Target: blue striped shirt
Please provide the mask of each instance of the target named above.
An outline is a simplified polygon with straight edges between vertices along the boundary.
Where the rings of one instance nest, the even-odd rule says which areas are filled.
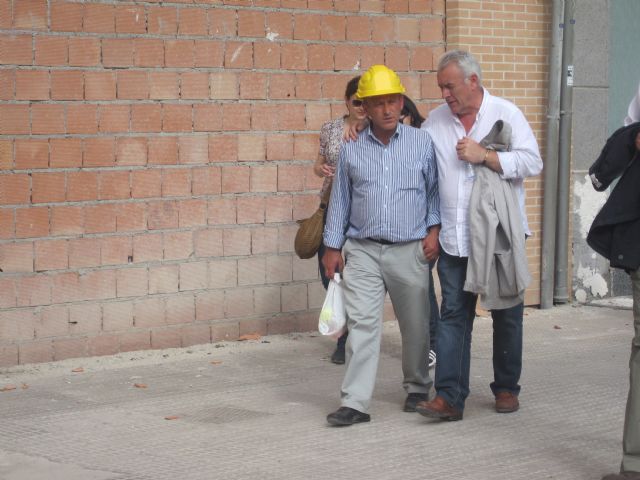
[[[429,227],[440,224],[439,196],[437,182],[437,169],[432,138],[423,130],[399,124],[388,145],[381,143],[368,127],[361,133],[356,141],[344,144],[341,150],[336,171],[323,238],[325,246],[340,249],[347,238],[373,238],[396,242],[405,242],[424,238]]]

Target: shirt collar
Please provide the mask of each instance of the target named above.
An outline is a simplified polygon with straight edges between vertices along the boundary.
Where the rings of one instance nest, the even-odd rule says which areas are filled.
[[[406,125],[405,125],[400,122],[399,121],[396,127],[396,130],[392,136],[390,142],[397,138],[401,136],[403,128],[406,128]],[[379,144],[384,146],[384,145],[373,133],[371,129],[371,125],[369,124],[366,131],[368,136],[371,140],[376,142]]]

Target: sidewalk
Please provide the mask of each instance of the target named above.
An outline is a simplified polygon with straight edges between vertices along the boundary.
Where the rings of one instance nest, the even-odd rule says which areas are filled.
[[[599,480],[603,474],[618,471],[621,454],[622,425],[628,384],[628,361],[632,331],[632,313],[628,310],[589,306],[564,306],[546,310],[525,310],[525,354],[520,411],[509,415],[495,413],[489,385],[491,378],[491,321],[487,318],[477,317],[473,341],[471,390],[463,422],[443,423],[401,411],[405,395],[401,388],[400,339],[396,322],[386,322],[377,384],[371,410],[372,422],[339,429],[327,426],[325,416],[339,406],[339,390],[344,368],[328,362],[334,342],[312,333],[271,336],[262,339],[162,351],[148,351],[0,370],[0,413],[0,480],[75,480],[348,479]]]

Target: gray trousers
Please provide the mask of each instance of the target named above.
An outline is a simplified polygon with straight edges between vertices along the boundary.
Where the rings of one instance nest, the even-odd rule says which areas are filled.
[[[388,291],[399,325],[402,338],[402,354],[403,386],[408,393],[427,393],[432,385],[428,372],[427,362],[429,343],[429,264],[423,254],[421,241],[389,245],[382,245],[369,240],[348,239],[343,249],[345,262],[343,287],[349,334],[346,346],[346,370],[341,389],[341,405],[366,413],[369,409],[377,372],[381,338],[384,300]]]
[[[623,443],[623,457],[621,469],[623,471],[640,472],[640,269],[631,273],[633,296],[634,336],[632,343],[631,353],[629,365],[630,369],[630,387],[627,402],[624,426]]]

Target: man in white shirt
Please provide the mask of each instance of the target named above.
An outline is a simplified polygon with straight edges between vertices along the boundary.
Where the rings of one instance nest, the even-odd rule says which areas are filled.
[[[419,403],[416,410],[424,416],[452,421],[462,419],[465,401],[469,393],[470,345],[477,296],[463,290],[469,253],[469,201],[474,180],[474,165],[492,169],[514,185],[522,218],[525,235],[531,235],[526,219],[523,180],[527,177],[537,175],[542,171],[542,162],[535,137],[522,112],[511,102],[491,95],[482,85],[482,74],[479,64],[471,54],[463,51],[450,51],[443,55],[438,66],[437,81],[446,103],[433,110],[422,127],[429,132],[434,142],[437,162],[441,217],[440,246],[441,253],[438,262],[438,271],[442,292],[441,321],[438,326],[436,341],[437,367],[435,377],[436,398]],[[496,410],[501,413],[513,412],[519,408],[518,394],[522,360],[522,335],[523,303],[511,308],[492,311],[494,330],[493,358],[494,376],[491,388],[496,398]],[[497,119],[508,123],[512,126],[511,151],[499,152],[487,149],[478,143],[489,133]]]

